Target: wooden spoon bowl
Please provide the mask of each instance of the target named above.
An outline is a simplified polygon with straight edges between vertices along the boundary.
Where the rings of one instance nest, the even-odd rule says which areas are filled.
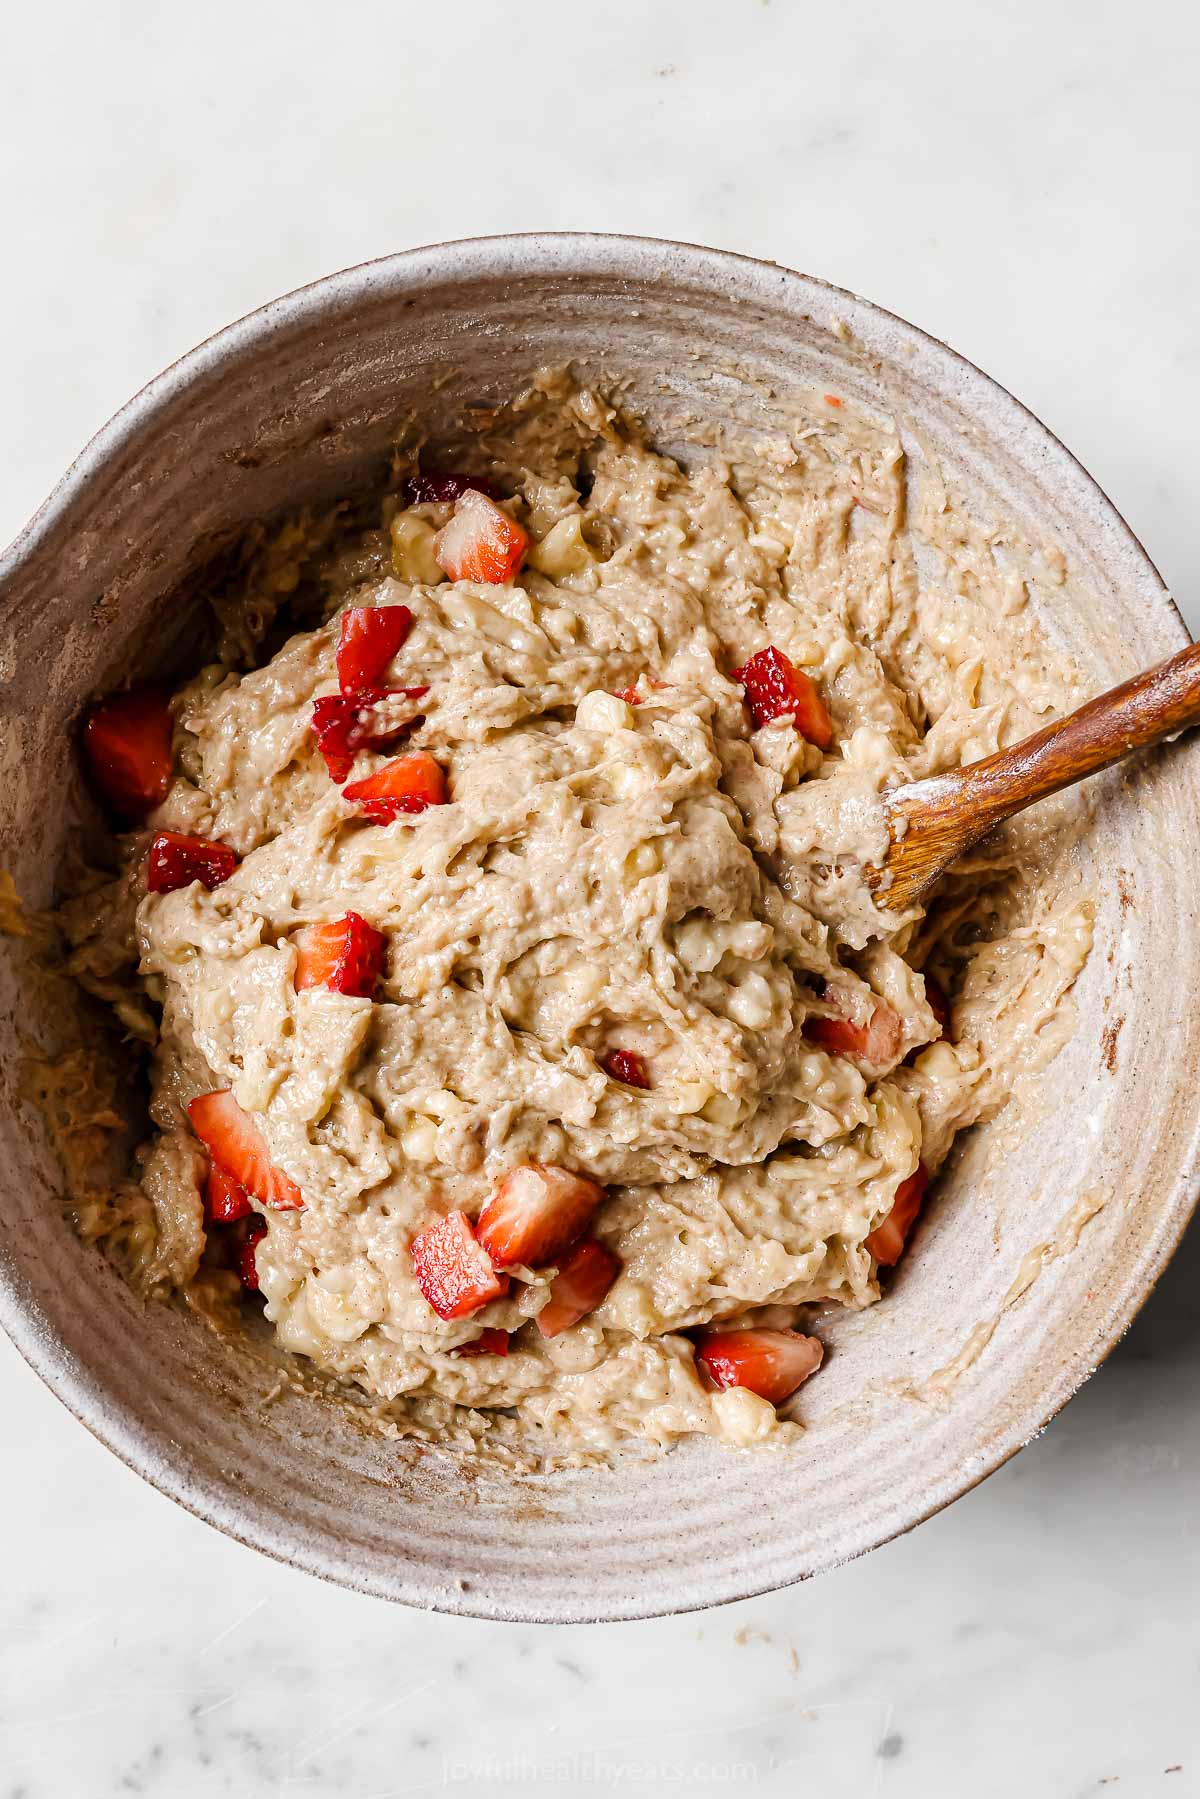
[[[1165,661],[1123,683],[1015,745],[965,767],[890,790],[884,795],[890,842],[884,865],[868,875],[878,901],[897,913],[922,900],[950,865],[1001,821],[1133,753],[1200,722],[1200,645],[1192,644]]]

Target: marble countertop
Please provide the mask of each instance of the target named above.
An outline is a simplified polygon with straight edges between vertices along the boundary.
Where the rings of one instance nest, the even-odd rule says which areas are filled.
[[[1143,537],[1195,627],[1200,618],[1194,431],[1200,404],[1199,18],[1193,5],[998,1],[985,10],[932,0],[892,9],[746,0],[616,0],[601,7],[387,4],[217,0],[196,9],[61,0],[9,16],[0,127],[0,209],[9,255],[0,301],[7,429],[0,444],[0,540],[14,533],[93,429],[167,360],[256,303],[329,270],[413,243],[498,230],[585,227],[680,237],[767,256],[853,287],[944,337],[1019,394],[1074,448]],[[426,1616],[323,1586],[221,1538],[148,1488],[90,1439],[0,1341],[0,1389],[10,1445],[0,1500],[6,1572],[0,1597],[0,1799],[384,1798],[416,1792],[793,1795],[811,1790],[825,1799],[1158,1799],[1200,1793],[1200,1526],[1200,1236],[1194,1230],[1126,1341],[1042,1438],[988,1483],[912,1534],[808,1586],[709,1613],[637,1624],[529,1629]]]

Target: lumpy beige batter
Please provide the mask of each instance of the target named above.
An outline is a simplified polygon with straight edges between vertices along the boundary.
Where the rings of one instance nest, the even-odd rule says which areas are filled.
[[[152,1051],[153,1129],[139,1172],[154,1224],[134,1273],[145,1291],[184,1289],[209,1273],[201,1193],[206,1164],[185,1110],[195,1096],[229,1086],[305,1199],[303,1211],[268,1211],[256,1267],[279,1343],[389,1403],[402,1428],[454,1430],[455,1408],[513,1408],[521,1424],[586,1449],[706,1431],[743,1445],[792,1427],[749,1390],[708,1391],[687,1333],[714,1320],[803,1326],[805,1306],[878,1300],[877,1268],[864,1243],[919,1162],[936,1172],[957,1133],[1003,1104],[1015,1072],[1046,1061],[1070,1030],[1069,990],[1090,948],[1091,907],[1081,891],[1043,892],[1022,876],[1016,834],[950,877],[929,916],[894,917],[872,899],[862,870],[884,850],[879,788],[972,761],[1025,734],[1080,697],[1041,634],[1010,539],[975,529],[944,494],[913,497],[895,431],[823,400],[753,460],[700,460],[690,473],[654,452],[602,398],[548,374],[479,437],[471,466],[494,480],[534,542],[524,569],[506,586],[444,580],[431,548],[450,506],[405,506],[399,479],[370,526],[292,524],[265,543],[235,596],[221,596],[222,654],[175,698],[175,782],[151,825],[228,843],[241,863],[223,886],[144,892],[145,831],[122,838],[123,872],[65,908],[74,971]],[[470,1317],[442,1322],[418,1289],[408,1244],[429,1221],[458,1208],[474,1219],[505,1173],[529,1161],[581,1170],[605,1189],[593,1228],[623,1271],[594,1313],[549,1341],[535,1327],[554,1269],[518,1269],[508,1294]],[[415,619],[386,684],[429,687],[409,750],[429,750],[446,772],[450,803],[383,825],[368,823],[331,780],[312,734],[313,699],[337,691],[338,610],[347,605],[408,605]],[[353,909],[388,937],[387,963],[373,1000],[295,984],[298,931]],[[819,685],[835,734],[823,753],[785,717],[755,730],[732,670],[774,644]],[[817,1046],[814,1019],[869,1020],[887,1018],[877,1061]],[[319,595],[321,621],[266,657],[258,645],[288,594]],[[601,1064],[616,1048],[640,1055],[653,1083],[643,1091],[612,1079]],[[495,1327],[517,1333],[506,1356],[449,1353]],[[952,1001],[945,1034],[925,993],[930,973]],[[359,752],[357,778],[396,750]]]

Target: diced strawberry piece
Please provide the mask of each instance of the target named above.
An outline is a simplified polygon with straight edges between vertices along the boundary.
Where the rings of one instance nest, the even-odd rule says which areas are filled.
[[[356,753],[363,749],[383,749],[414,731],[424,721],[414,708],[411,716],[395,722],[380,715],[379,708],[383,702],[398,696],[415,703],[429,693],[428,685],[408,688],[378,689],[359,693],[321,696],[313,702],[312,722],[318,745],[331,779],[340,785],[349,776]]]
[[[242,1228],[242,1237],[234,1251],[234,1267],[246,1289],[254,1293],[260,1291],[260,1282],[256,1264],[256,1253],[257,1245],[267,1233],[268,1226],[264,1219],[256,1214],[246,1219]]]
[[[91,775],[100,795],[120,814],[133,818],[143,817],[165,798],[172,776],[172,723],[165,690],[155,686],[142,686],[109,697],[90,710],[83,728],[83,743]]]
[[[896,1060],[903,1040],[903,1024],[897,1013],[884,1002],[879,1002],[866,1025],[845,1018],[810,1016],[804,1023],[804,1036],[808,1041],[832,1054],[844,1056],[876,1068],[888,1066]]]
[[[414,617],[406,605],[350,608],[342,614],[339,645],[335,656],[340,688],[343,694],[359,694],[376,688],[382,679],[391,660],[407,639]]]
[[[344,799],[356,804],[370,822],[381,824],[389,823],[402,814],[417,814],[429,807],[447,802],[445,775],[439,764],[427,752],[416,752],[386,764],[372,775],[344,788]]]
[[[860,1056],[865,1045],[867,1028],[848,1019],[812,1015],[806,1018],[803,1025],[803,1035],[808,1042],[832,1055]]]
[[[453,1211],[424,1229],[409,1245],[418,1285],[431,1307],[442,1319],[451,1320],[469,1315],[507,1292],[510,1278],[496,1272],[486,1251],[478,1242],[469,1219],[462,1211]]]
[[[439,565],[451,579],[490,584],[506,583],[515,576],[529,547],[529,535],[496,504],[476,488],[468,488],[457,502],[454,515],[435,540],[434,555]]]
[[[744,1387],[777,1406],[790,1397],[821,1364],[824,1348],[818,1339],[787,1329],[753,1328],[742,1330],[705,1332],[697,1341],[696,1360],[715,1388]]]
[[[304,1201],[300,1189],[286,1174],[272,1166],[266,1141],[252,1119],[237,1103],[230,1089],[223,1089],[200,1096],[190,1103],[188,1110],[193,1129],[208,1150],[213,1161],[265,1206],[280,1210],[303,1209]]]
[[[356,997],[371,997],[382,968],[387,938],[355,912],[348,912],[343,918],[311,925],[299,933],[296,940],[298,957],[294,982],[297,990],[323,986],[340,993]]]
[[[904,1031],[903,1022],[897,1013],[888,1005],[880,1003],[873,1012],[868,1026],[864,1060],[874,1066],[883,1067],[895,1061],[899,1054],[903,1041]]]
[[[617,1049],[611,1052],[601,1060],[601,1067],[612,1079],[634,1088],[650,1089],[651,1083],[643,1058],[635,1052]]]
[[[646,703],[646,695],[641,689],[635,684],[614,692],[614,696],[635,707]],[[652,693],[666,690],[669,684],[648,673],[644,673],[639,678],[645,688]]]
[[[147,890],[152,893],[165,893],[186,887],[197,880],[211,891],[232,877],[238,865],[237,855],[231,847],[219,841],[194,838],[171,832],[162,832],[155,835],[150,846],[146,870]]]
[[[456,502],[470,489],[494,499],[497,493],[491,483],[480,477],[451,473],[419,472],[408,478],[407,492],[410,504]]]
[[[918,1217],[929,1181],[928,1172],[920,1162],[916,1171],[897,1188],[891,1209],[883,1221],[864,1239],[864,1246],[880,1266],[891,1266],[899,1259],[913,1225]]]
[[[472,1357],[484,1355],[508,1356],[509,1348],[509,1333],[501,1328],[483,1328],[477,1338],[470,1342],[457,1347],[450,1353],[460,1357]]]
[[[214,1164],[209,1167],[205,1188],[205,1215],[208,1222],[214,1224],[228,1224],[251,1213],[252,1209],[249,1197],[239,1182],[226,1170]]]
[[[580,1238],[563,1256],[551,1286],[549,1299],[537,1316],[538,1327],[544,1337],[551,1338],[572,1326],[596,1308],[611,1288],[621,1271],[622,1266],[619,1256],[592,1236]]]
[[[578,1237],[604,1196],[603,1189],[591,1180],[559,1166],[528,1163],[514,1169],[502,1179],[480,1215],[477,1228],[478,1238],[498,1268],[518,1264],[538,1266],[551,1262]]]
[[[832,721],[816,685],[804,671],[797,669],[784,653],[772,646],[753,655],[745,665],[733,671],[731,679],[745,686],[746,700],[755,729],[760,728],[776,718],[790,714],[798,732],[821,749],[829,748],[833,734]]]
[[[944,1035],[947,1034],[950,1018],[950,1007],[948,999],[940,984],[930,975],[925,975],[925,999]]]
[[[359,698],[331,695],[318,697],[313,703],[312,724],[318,748],[326,763],[329,778],[339,785],[347,779],[353,765],[354,753],[349,746],[349,732],[360,724],[362,715],[370,710]]]

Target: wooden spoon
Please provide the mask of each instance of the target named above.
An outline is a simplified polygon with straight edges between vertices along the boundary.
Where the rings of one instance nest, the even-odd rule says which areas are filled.
[[[993,826],[1036,802],[1200,720],[1200,644],[1193,644],[1164,662],[1118,686],[1010,748],[962,768],[887,791],[883,794],[891,842],[883,868],[867,871],[878,902],[899,913],[921,899],[955,859],[981,839]]]

